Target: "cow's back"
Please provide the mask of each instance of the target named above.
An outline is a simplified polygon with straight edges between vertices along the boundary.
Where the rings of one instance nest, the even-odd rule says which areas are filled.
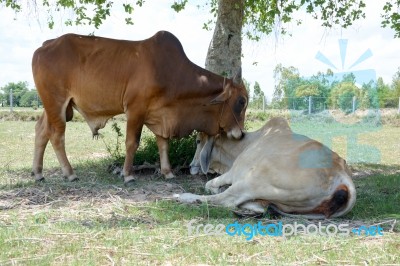
[[[251,178],[255,175],[264,176],[272,176],[277,177],[270,180],[272,185],[279,187],[283,184],[292,188],[300,190],[307,184],[311,183],[326,187],[332,181],[331,177],[343,172],[350,175],[345,161],[333,151],[321,143],[302,135],[294,133],[283,119],[272,119],[269,125],[262,128],[263,133],[259,138],[255,140],[238,156],[233,165],[231,171],[236,172],[249,173]]]
[[[140,42],[124,41],[92,36],[84,36],[73,34],[67,34],[58,38],[44,42],[42,46],[35,51],[32,62],[33,73],[36,80],[40,74],[44,71],[48,72],[47,79],[57,75],[59,79],[64,80],[68,87],[79,86],[84,86],[88,87],[92,86],[103,87],[112,84],[120,84],[128,79],[133,66],[139,63],[141,58],[136,56],[141,47]]]
[[[84,116],[92,129],[103,127],[107,119],[118,114],[126,112],[130,105],[136,105],[137,110],[145,110],[149,108],[150,102],[155,96],[159,98],[168,99],[169,93],[176,97],[176,91],[172,91],[167,87],[171,80],[177,80],[177,78],[169,73],[173,66],[176,70],[172,72],[179,76],[184,68],[194,64],[188,60],[178,39],[169,32],[159,32],[150,38],[140,41],[133,41],[117,40],[93,36],[85,36],[73,34],[67,34],[55,39],[44,42],[42,46],[35,51],[32,61],[33,74],[36,86],[45,106],[51,106],[54,101],[60,102],[64,105],[71,104]]]

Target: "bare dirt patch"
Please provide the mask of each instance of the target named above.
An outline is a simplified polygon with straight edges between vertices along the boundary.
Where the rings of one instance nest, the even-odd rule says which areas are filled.
[[[19,186],[0,189],[0,210],[20,208],[30,208],[36,206],[60,206],[67,202],[96,202],[100,204],[113,199],[117,198],[134,203],[147,202],[172,199],[172,195],[187,192],[201,194],[205,194],[204,187],[206,182],[215,176],[212,176],[180,174],[174,179],[166,180],[154,170],[150,169],[141,170],[135,182],[132,186],[126,187],[119,176],[110,174],[110,180],[106,183],[96,180],[90,181],[82,180],[72,183],[60,178],[61,174],[60,170],[50,169],[45,173],[46,181],[41,183],[30,183],[20,187]],[[361,178],[376,174],[393,174],[400,173],[400,170],[396,167],[379,167],[372,165],[369,167],[355,165],[350,167],[353,173],[353,178]],[[30,181],[32,178],[27,175],[22,178]]]
[[[204,186],[207,181],[207,176],[198,176],[182,175],[170,180],[166,180],[161,176],[147,173],[138,175],[137,179],[133,185],[129,187],[124,186],[120,178],[114,176],[115,182],[111,182],[107,184],[100,182],[86,182],[83,180],[73,183],[67,181],[60,178],[60,173],[57,171],[51,174],[45,173],[48,177],[44,182],[26,186],[0,190],[0,210],[19,208],[30,208],[31,206],[60,204],[60,202],[86,202],[90,201],[101,202],[117,197],[132,202],[148,202],[163,199],[170,199],[173,194],[186,192],[187,190],[193,192],[202,193]]]

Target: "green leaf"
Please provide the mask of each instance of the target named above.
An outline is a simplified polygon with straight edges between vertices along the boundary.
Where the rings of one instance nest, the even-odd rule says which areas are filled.
[[[174,2],[171,6],[171,8],[175,10],[177,12],[178,12],[182,11],[185,7],[188,1],[189,0],[180,0],[182,1],[177,2],[179,1],[174,1]]]
[[[134,9],[130,4],[123,4],[124,9],[126,13],[131,14],[132,14],[132,13]]]

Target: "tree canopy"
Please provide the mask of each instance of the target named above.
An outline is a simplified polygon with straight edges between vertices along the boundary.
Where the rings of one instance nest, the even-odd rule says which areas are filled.
[[[367,83],[357,84],[356,77],[352,72],[341,77],[333,75],[332,71],[328,69],[326,73],[320,72],[310,77],[305,77],[301,76],[297,68],[292,66],[288,67],[278,64],[275,68],[274,73],[276,81],[272,103],[272,108],[286,108],[298,110],[303,110],[307,109],[309,96],[313,97],[313,108],[319,110],[323,110],[327,108],[335,109],[339,108],[347,112],[352,109],[353,96],[357,98],[357,104],[356,108],[368,109],[369,108],[397,108],[400,95],[400,69],[394,74],[391,84],[386,84],[380,76],[377,80],[372,79]]]
[[[10,106],[10,92],[12,89],[13,106],[30,107],[35,106],[37,107],[40,103],[40,98],[39,98],[36,90],[29,90],[28,86],[28,82],[24,81],[18,82],[10,82],[6,85],[0,88],[0,105],[3,106],[5,105]]]
[[[365,18],[365,11],[366,4],[364,0],[261,0],[240,0],[244,7],[244,15],[243,20],[244,34],[251,39],[258,40],[262,34],[268,34],[277,28],[284,34],[287,30],[285,25],[294,22],[300,25],[301,21],[294,18],[297,11],[301,11],[306,12],[316,19],[321,21],[321,25],[327,27],[338,25],[344,28],[352,25],[354,21]],[[33,0],[20,1],[12,0],[0,0],[0,4],[17,12],[20,12],[26,9],[36,10],[36,8],[44,8],[47,12],[47,21],[50,28],[54,27],[56,21],[53,17],[56,13],[66,11],[70,12],[72,16],[63,22],[67,25],[92,25],[97,29],[111,14],[112,8],[116,6],[125,12],[126,16],[123,18],[127,24],[133,24],[133,15],[135,8],[143,6],[146,0],[140,0],[123,2],[115,2],[111,0],[58,0],[37,2]],[[393,29],[395,37],[400,37],[400,16],[399,12],[400,4],[400,0],[386,0],[381,11],[381,27],[389,27]],[[184,9],[190,0],[175,0],[171,2],[171,8],[178,12]],[[218,10],[218,0],[207,0],[203,5],[208,7],[211,13],[216,17]],[[213,21],[209,21],[204,24],[204,28],[209,28]]]

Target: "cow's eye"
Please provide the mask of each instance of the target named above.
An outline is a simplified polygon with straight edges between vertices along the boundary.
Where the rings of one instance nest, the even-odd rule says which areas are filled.
[[[200,140],[196,140],[196,143],[197,145],[200,144],[201,141]]]
[[[247,99],[242,96],[240,96],[235,104],[234,109],[234,110],[236,114],[240,114],[245,107],[247,102],[246,100]]]
[[[241,97],[239,100],[239,102],[240,106],[244,107],[246,103],[246,100],[245,99]]]

